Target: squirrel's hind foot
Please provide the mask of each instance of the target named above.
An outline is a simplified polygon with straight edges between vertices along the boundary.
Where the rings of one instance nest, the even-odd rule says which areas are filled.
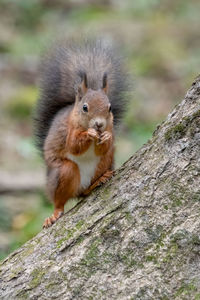
[[[113,170],[108,170],[99,178],[87,189],[82,193],[82,196],[86,196],[94,189],[98,186],[99,186],[105,183],[113,176],[114,172]]]
[[[47,228],[52,226],[62,215],[63,217],[64,212],[62,211],[56,212],[58,211],[54,212],[52,216],[45,219],[44,223],[43,224],[43,228]]]

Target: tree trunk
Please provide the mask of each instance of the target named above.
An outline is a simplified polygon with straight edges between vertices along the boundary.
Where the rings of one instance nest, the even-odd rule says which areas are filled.
[[[53,226],[47,230],[43,230],[38,235],[12,254],[2,262],[0,277],[1,299],[115,299],[200,299],[200,159],[200,77],[198,77],[186,95],[185,99],[170,113],[166,120],[155,131],[152,138],[119,169],[111,180],[100,188],[96,189],[90,196],[82,200]]]

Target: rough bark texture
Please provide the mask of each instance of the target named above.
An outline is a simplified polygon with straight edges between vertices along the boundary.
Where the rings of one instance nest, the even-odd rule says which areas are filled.
[[[145,145],[118,170],[112,180],[80,202],[51,228],[43,231],[2,262],[0,275],[1,299],[150,299],[200,299],[200,168],[200,76],[193,84],[182,103],[176,107],[163,124],[157,128],[151,140]]]

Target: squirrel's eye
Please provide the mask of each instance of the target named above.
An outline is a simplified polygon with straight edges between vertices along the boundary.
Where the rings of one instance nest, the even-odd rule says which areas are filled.
[[[111,110],[111,105],[109,105],[109,112],[111,112],[112,108]]]
[[[86,104],[83,105],[83,110],[84,112],[88,112],[88,105]]]

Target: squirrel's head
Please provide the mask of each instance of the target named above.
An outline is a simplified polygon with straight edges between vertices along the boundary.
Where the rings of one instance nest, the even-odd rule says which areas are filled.
[[[102,88],[96,91],[88,88],[87,82],[87,78],[86,73],[82,73],[82,79],[81,83],[78,87],[76,95],[76,100],[74,109],[75,113],[78,117],[78,122],[84,129],[93,128],[97,130],[100,134],[108,128],[112,128],[113,124],[113,115],[111,109],[111,105],[109,100],[107,94],[108,89],[107,74],[105,73],[102,79]]]

